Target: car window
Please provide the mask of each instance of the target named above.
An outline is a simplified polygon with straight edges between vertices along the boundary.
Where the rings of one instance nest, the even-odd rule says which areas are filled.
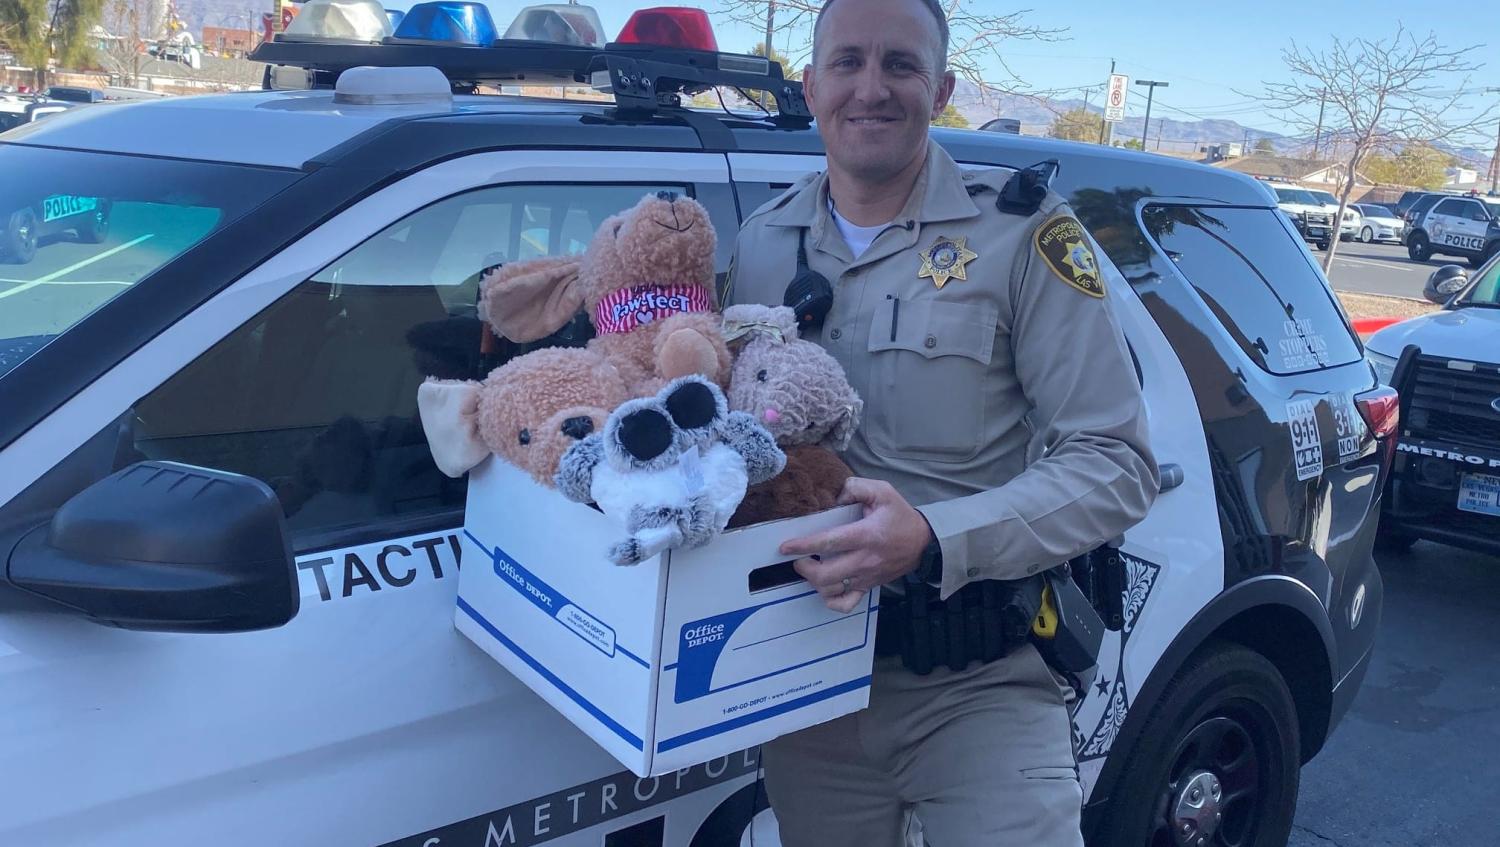
[[[1480,272],[1468,294],[1458,301],[1460,305],[1484,305],[1500,307],[1500,257],[1489,262]]]
[[[298,178],[298,172],[220,164],[113,155],[0,144],[0,313],[0,378],[54,337],[66,331],[99,307]]]
[[[1467,203],[1465,201],[1449,198],[1441,201],[1433,210],[1433,214],[1461,217],[1465,217]]]
[[[482,353],[482,333],[476,310],[479,277],[485,268],[500,262],[581,251],[604,218],[635,203],[646,193],[682,185],[513,185],[477,190],[435,203],[382,230],[298,286],[214,346],[136,405],[133,442],[144,457],[179,461],[251,475],[269,484],[281,498],[298,550],[313,549],[380,521],[382,525],[417,526],[461,510],[467,482],[442,476],[432,462],[416,408],[417,389],[424,378],[477,379],[502,362],[514,346],[494,346]]]
[[[1467,201],[1465,205],[1467,216],[1470,220],[1479,221],[1486,221],[1490,220],[1490,216],[1482,204],[1475,201]]]
[[[1152,204],[1142,211],[1141,220],[1152,239],[1198,293],[1245,352],[1262,368],[1279,375],[1356,362],[1361,354],[1337,308],[1327,284],[1273,210]]]
[[[1323,191],[1311,191],[1309,192],[1318,203],[1322,205],[1337,205],[1338,201],[1331,193]]]

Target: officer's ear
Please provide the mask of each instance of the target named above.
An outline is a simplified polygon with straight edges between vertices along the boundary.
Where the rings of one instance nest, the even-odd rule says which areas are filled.
[[[940,116],[949,104],[956,86],[956,77],[953,71],[945,69],[934,92],[934,103],[932,115],[934,119]]]

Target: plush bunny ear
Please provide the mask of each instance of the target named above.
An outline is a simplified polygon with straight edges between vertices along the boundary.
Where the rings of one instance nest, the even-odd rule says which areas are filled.
[[[584,304],[584,293],[579,278],[580,256],[537,259],[503,265],[481,278],[479,314],[500,336],[515,342],[524,343],[544,338],[567,324]]]
[[[418,396],[419,415],[436,465],[447,476],[457,478],[483,461],[490,452],[478,435],[477,416],[480,393],[480,383],[468,381],[428,379],[419,387]]]
[[[838,420],[825,440],[825,445],[836,451],[840,452],[847,449],[861,420],[863,408],[863,401],[857,397],[853,397],[850,405],[846,405],[842,411]]]

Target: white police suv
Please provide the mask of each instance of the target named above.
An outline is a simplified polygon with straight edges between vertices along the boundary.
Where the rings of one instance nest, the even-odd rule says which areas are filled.
[[[654,190],[682,191],[705,205],[718,232],[721,273],[741,219],[824,161],[798,86],[763,59],[715,53],[704,13],[672,8],[641,11],[610,46],[586,5],[529,8],[499,40],[482,4],[446,0],[414,6],[396,28],[373,0],[311,0],[289,33],[262,47],[268,91],[92,106],[0,134],[0,220],[19,210],[110,210],[98,243],[72,226],[39,236],[29,263],[0,264],[0,845],[133,847],[310,845],[684,847],[776,842],[754,749],[658,778],[635,779],[453,628],[457,576],[466,486],[434,468],[416,410],[416,388],[425,377],[478,378],[523,348],[485,336],[475,310],[480,273],[497,263],[579,252],[604,218]],[[1370,552],[1394,435],[1395,392],[1378,385],[1348,322],[1292,224],[1259,185],[1238,174],[1144,154],[1000,133],[936,131],[933,136],[967,167],[1017,168],[1056,158],[1055,181],[1098,244],[1109,293],[1137,363],[1166,487],[1141,525],[1073,562],[1072,574],[1110,627],[1073,717],[1090,844],[1283,844],[1290,829],[1301,764],[1315,756],[1359,690],[1379,622],[1383,584]],[[717,86],[770,92],[776,111],[735,115],[681,108],[678,97]],[[614,93],[602,102],[470,94],[479,84],[597,85]],[[931,355],[884,344],[879,356]],[[1092,339],[1059,339],[1087,356]],[[545,343],[582,343],[570,328]]]
[[[1460,265],[1446,265],[1434,271],[1424,288],[1424,296],[1443,307],[1441,311],[1404,321],[1377,332],[1367,341],[1366,355],[1383,381],[1396,387],[1401,393],[1401,432],[1380,526],[1380,541],[1387,547],[1404,550],[1419,537],[1500,554],[1500,256],[1495,256],[1470,277]]]
[[[1465,257],[1476,269],[1500,252],[1500,197],[1471,194],[1442,197],[1425,209],[1412,214],[1406,242],[1410,258],[1417,261],[1425,261],[1436,254]]]

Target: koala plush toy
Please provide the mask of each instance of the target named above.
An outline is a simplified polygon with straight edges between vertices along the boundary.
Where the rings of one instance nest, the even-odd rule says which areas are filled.
[[[723,530],[744,496],[747,486],[768,480],[784,469],[785,457],[772,436],[749,415],[729,412],[725,394],[707,378],[691,375],[671,381],[655,396],[627,401],[610,415],[602,430],[580,440],[565,453],[554,481],[559,492],[576,502],[597,504],[601,511],[623,523],[628,537],[609,549],[609,559],[619,565],[636,565],[670,548],[702,546]]]

